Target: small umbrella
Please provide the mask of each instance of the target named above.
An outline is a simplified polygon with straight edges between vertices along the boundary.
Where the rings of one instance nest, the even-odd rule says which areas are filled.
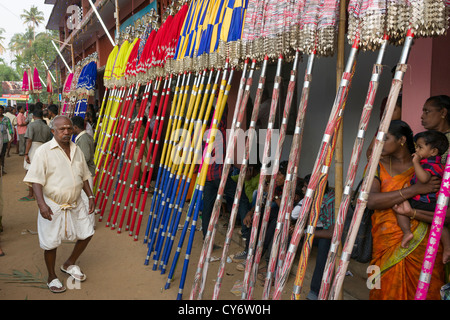
[[[35,66],[33,73],[33,92],[38,94],[41,93],[42,89],[42,84],[39,75],[39,73],[36,67]]]
[[[106,88],[111,88],[111,80],[112,72],[117,55],[118,54],[119,46],[116,45],[111,52],[108,57],[107,62],[105,67],[104,78],[103,80]]]
[[[28,94],[30,91],[29,77],[27,71],[25,70],[23,75],[22,84],[22,91],[24,94]]]
[[[53,88],[51,78],[50,72],[48,70],[47,72],[47,92],[51,94],[53,93]]]
[[[68,95],[70,91],[71,85],[73,78],[74,73],[69,73],[66,78],[64,84],[62,95],[64,99],[64,103],[61,114],[65,114],[67,111],[68,103],[67,98],[68,100]]]

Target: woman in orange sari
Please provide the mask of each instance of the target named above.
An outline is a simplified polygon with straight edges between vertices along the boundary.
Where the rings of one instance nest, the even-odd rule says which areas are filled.
[[[372,217],[373,250],[371,264],[380,267],[379,286],[375,286],[370,292],[370,300],[413,300],[420,275],[424,254],[428,240],[429,224],[432,220],[433,212],[413,211],[405,200],[419,194],[439,191],[440,182],[437,178],[426,184],[419,184],[409,185],[414,172],[411,155],[414,151],[414,145],[412,132],[409,126],[403,121],[397,120],[392,122],[386,135],[377,176],[374,180],[367,204],[368,208],[374,210]],[[442,262],[442,245],[437,255],[427,299],[440,299],[440,288],[444,283],[444,270]],[[403,234],[397,223],[396,215],[400,212],[411,217],[411,227],[414,237],[407,248],[401,248],[401,242]]]

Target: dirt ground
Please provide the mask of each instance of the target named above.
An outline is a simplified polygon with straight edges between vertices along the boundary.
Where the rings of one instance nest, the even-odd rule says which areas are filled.
[[[2,177],[4,207],[3,212],[4,231],[0,235],[0,246],[6,254],[0,260],[0,300],[176,300],[179,289],[181,273],[183,267],[188,234],[179,258],[173,281],[168,289],[165,288],[175,249],[173,249],[166,274],[152,270],[153,261],[148,265],[144,265],[148,246],[142,242],[148,215],[144,217],[140,235],[138,241],[134,241],[125,231],[119,234],[110,228],[105,227],[105,222],[97,222],[95,235],[77,263],[87,275],[87,281],[77,284],[69,280],[67,275],[59,271],[59,267],[69,255],[73,247],[73,243],[63,243],[57,251],[57,273],[60,279],[69,288],[65,293],[57,294],[51,293],[45,286],[47,274],[43,256],[43,251],[39,246],[37,232],[37,206],[35,201],[23,202],[17,200],[27,194],[27,187],[22,181],[25,174],[23,167],[23,158],[16,154],[13,146],[10,157],[7,157],[5,166],[7,174]],[[236,269],[236,263],[227,261],[218,300],[240,300],[240,295],[232,292],[233,285],[243,280],[243,272]],[[188,300],[198,259],[202,246],[202,238],[200,230],[195,236],[184,287],[182,299]],[[344,282],[344,300],[368,299],[368,291],[365,286],[365,279],[355,274]],[[217,276],[218,261],[210,263],[203,299],[210,301]],[[304,299],[309,289],[309,283],[314,265],[314,251],[309,261],[303,288],[302,298]],[[243,243],[237,232],[240,227],[236,227],[234,236],[229,249],[228,255],[241,251]],[[222,247],[226,230],[224,219],[220,219],[215,243]],[[27,274],[36,281],[32,284],[21,281],[11,281],[11,275],[19,273]],[[285,288],[282,300],[289,300],[295,275],[291,275]],[[260,280],[255,288],[254,298],[258,300],[262,297],[262,285]],[[219,258],[222,254],[222,249],[216,249],[212,255]],[[146,206],[151,202],[151,194]],[[176,238],[175,245],[179,244]]]

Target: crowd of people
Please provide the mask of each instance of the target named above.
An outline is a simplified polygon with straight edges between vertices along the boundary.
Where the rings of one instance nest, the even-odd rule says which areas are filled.
[[[424,104],[421,118],[424,131],[414,135],[409,125],[401,119],[402,103],[399,99],[387,134],[385,138],[377,172],[368,199],[367,207],[372,210],[372,259],[370,264],[378,266],[381,270],[380,287],[370,290],[370,299],[412,300],[414,296],[420,273],[449,148],[450,134],[450,97],[443,95],[430,97]],[[48,287],[53,293],[63,292],[67,289],[58,279],[55,272],[56,249],[68,233],[70,239],[77,240],[72,254],[59,269],[84,282],[86,276],[76,262],[94,234],[94,200],[92,180],[95,173],[93,132],[95,127],[95,110],[89,108],[85,118],[77,116],[72,118],[60,116],[56,105],[45,106],[39,102],[28,106],[28,111],[22,105],[16,108],[0,106],[0,138],[3,142],[0,158],[1,175],[6,174],[10,150],[22,156],[25,173],[24,181],[29,187],[29,193],[19,201],[36,201],[39,210],[38,229],[40,246],[44,251],[44,258],[48,271]],[[314,300],[318,297],[322,277],[335,225],[335,196],[333,188],[327,184],[320,209],[314,242],[318,249],[314,271],[307,299]],[[238,270],[244,271],[247,255],[262,165],[258,162],[248,165],[239,205],[238,219],[241,226],[240,232],[245,241],[244,250],[233,255]],[[450,260],[450,233],[447,227],[450,217],[450,212],[446,218],[439,249],[430,282],[428,299],[440,299],[440,289],[448,280],[447,264]],[[263,250],[267,261],[276,225],[288,162],[281,162],[278,170],[272,199],[262,201],[263,205],[270,204],[270,213]],[[204,189],[202,216],[202,230],[205,238],[218,190],[224,164],[212,163],[209,167]],[[298,178],[290,225],[295,225],[305,196],[310,174],[302,178]],[[230,171],[224,191],[223,198],[229,205],[234,202],[239,170],[238,165]],[[227,109],[218,127],[225,138]],[[264,280],[268,268],[263,266],[257,278]],[[66,235],[59,235],[60,225],[65,225]],[[268,180],[264,186],[263,198],[268,195]],[[76,213],[76,218],[65,215],[66,210]],[[70,171],[75,179],[62,179]],[[366,155],[371,156],[372,142]],[[222,143],[224,156],[227,144]],[[0,233],[3,228],[0,214]],[[4,205],[0,198],[0,209]],[[0,256],[6,254],[0,249]],[[214,249],[221,248],[215,244]]]

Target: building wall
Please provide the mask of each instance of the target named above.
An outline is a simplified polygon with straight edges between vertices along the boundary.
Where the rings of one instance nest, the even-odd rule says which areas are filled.
[[[450,65],[448,62],[448,53],[450,49],[450,36],[446,35],[441,37],[433,38],[423,38],[415,40],[408,60],[408,70],[405,75],[403,89],[403,98],[402,119],[408,123],[415,133],[425,130],[421,124],[420,116],[422,112],[422,108],[427,98],[434,95],[442,95],[440,94],[450,95],[450,78],[448,75],[450,71]]]

